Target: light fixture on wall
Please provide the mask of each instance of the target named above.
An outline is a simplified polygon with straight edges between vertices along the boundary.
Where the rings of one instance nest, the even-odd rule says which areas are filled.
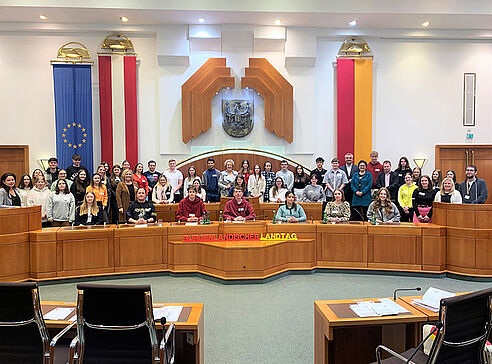
[[[51,60],[50,63],[61,63],[59,62],[68,63],[88,63],[92,64],[94,62],[90,60],[90,54],[88,49],[82,43],[78,42],[69,42],[64,44],[58,49],[57,56],[57,60]]]
[[[280,19],[276,19],[274,22],[275,25],[282,25],[282,20]]]
[[[47,170],[49,167],[48,159],[37,159],[38,163],[41,167],[43,172]]]
[[[41,20],[47,20],[48,18],[46,15],[42,14],[40,14],[39,17]]]
[[[423,22],[420,24],[424,27],[428,27],[430,24],[430,20],[429,22],[428,20]]]
[[[198,18],[198,22],[200,23],[204,23],[205,21],[205,19],[203,18]]]
[[[103,41],[101,45],[101,49],[107,49],[114,53],[120,53],[129,54],[133,52],[127,52],[134,49],[133,44],[129,38],[125,35],[120,33],[114,33],[107,36]]]
[[[353,20],[349,22],[349,25],[353,27],[357,25],[357,21],[355,20]]]
[[[421,157],[417,157],[419,158],[414,158],[413,160],[417,167],[420,167],[418,168],[423,169],[423,167],[425,164],[427,160],[428,159]]]
[[[129,20],[129,18],[125,16],[121,16],[120,19],[122,22],[128,22]]]
[[[365,40],[359,37],[352,37],[345,39],[340,47],[339,51],[336,58],[362,58],[373,57],[371,50],[369,46]]]

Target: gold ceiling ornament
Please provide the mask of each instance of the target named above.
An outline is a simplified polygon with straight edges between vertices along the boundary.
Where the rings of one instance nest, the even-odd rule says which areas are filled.
[[[107,36],[103,41],[100,48],[110,51],[110,53],[121,54],[135,54],[133,44],[131,40],[125,35],[121,33],[114,33]]]
[[[338,52],[337,58],[373,58],[373,55],[369,46],[365,40],[359,37],[355,37],[346,38],[343,42]]]
[[[88,63],[93,64],[93,61],[90,60],[90,53],[88,49],[82,43],[78,42],[69,42],[64,44],[58,49],[57,54],[57,60],[51,60],[50,63]]]

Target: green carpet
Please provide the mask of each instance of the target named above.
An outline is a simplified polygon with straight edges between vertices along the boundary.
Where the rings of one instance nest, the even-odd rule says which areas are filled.
[[[250,363],[284,364],[289,363],[303,364],[313,362],[313,339],[314,335],[313,312],[313,300],[377,297],[391,296],[395,288],[421,286],[424,291],[431,286],[454,292],[471,291],[491,287],[491,282],[473,282],[448,278],[433,278],[423,277],[379,275],[359,273],[331,273],[319,272],[314,274],[288,275],[265,283],[227,284],[199,277],[156,275],[146,277],[98,279],[97,283],[128,284],[152,284],[153,302],[203,302],[205,330],[204,336],[205,352],[205,363],[221,364]],[[41,284],[41,300],[76,301],[76,295],[76,282],[59,281]]]

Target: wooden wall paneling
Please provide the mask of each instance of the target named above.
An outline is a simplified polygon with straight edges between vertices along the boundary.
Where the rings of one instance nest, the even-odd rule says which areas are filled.
[[[7,172],[11,172],[15,174],[17,178],[17,185],[21,176],[25,174],[30,174],[29,161],[29,145],[0,145],[0,175],[1,175]]]
[[[19,233],[29,231],[29,215],[24,208],[9,208],[7,209],[0,209],[0,230],[1,234],[8,234]]]
[[[390,225],[368,226],[368,239],[370,242],[369,249],[372,249],[368,263],[368,268],[396,269],[421,270],[421,248],[422,240],[420,226],[409,225]]]
[[[317,243],[316,254],[318,267],[362,268],[366,268],[368,260],[368,250],[367,227],[361,223],[354,223],[352,224],[317,224]]]
[[[212,102],[212,98],[222,89],[227,87],[234,88],[235,81],[234,77],[222,76],[223,77],[218,77],[205,88],[202,93],[201,110],[201,131],[205,132],[212,127],[212,110],[211,106]],[[230,75],[230,70],[228,67],[227,69]]]
[[[182,242],[184,236],[189,235],[217,234],[219,233],[219,222],[213,222],[208,225],[188,225],[181,223],[171,223],[168,228],[168,241]]]
[[[290,143],[293,141],[293,87],[272,65],[264,58],[250,58],[250,67],[261,67],[267,71],[270,75],[273,78],[280,84],[284,95],[285,104],[284,105],[285,109],[285,113],[284,130],[283,128],[284,134],[282,137]]]
[[[29,278],[29,265],[30,261],[29,246],[29,232],[21,232],[23,233],[5,234],[0,235],[0,257],[2,257],[2,261],[0,265],[0,280],[5,282],[14,281],[25,280]]]
[[[56,260],[57,256],[56,251],[56,242],[58,227],[53,228],[46,228],[30,232],[30,277],[33,279],[43,279],[56,277],[57,264]]]
[[[198,268],[198,249],[199,245],[194,242],[188,242],[176,241],[169,239],[168,242],[168,269],[173,272],[196,272]]]
[[[266,222],[257,220],[258,221],[247,221],[243,223],[237,223],[227,222],[229,223],[224,222],[219,224],[219,234],[229,234],[252,233],[261,233],[266,234]]]
[[[461,268],[469,268],[476,269],[476,248],[475,235],[476,231],[472,231],[468,229],[449,227],[447,229],[447,252],[446,250],[447,258],[447,266],[448,270],[457,271],[461,271]]]
[[[475,211],[467,211],[463,209],[450,209],[446,214],[446,225],[456,227],[466,227],[475,228],[476,224]]]
[[[57,232],[57,276],[63,277],[70,276],[81,276],[114,272],[114,228],[110,226],[106,227],[90,228],[80,228],[60,228]]]
[[[264,121],[265,125],[269,125],[273,122],[274,116],[274,111],[273,106],[275,95],[273,90],[258,77],[253,76],[241,77],[241,89],[251,88],[257,91],[264,100]]]
[[[192,119],[192,112],[191,91],[196,84],[209,72],[216,67],[226,67],[226,58],[210,58],[181,86],[182,94],[182,139],[184,143],[188,143],[193,138],[192,134],[194,129]]]
[[[446,268],[446,228],[442,226],[438,226],[434,224],[428,224],[426,225],[422,224],[422,269],[432,271],[444,271]]]
[[[115,271],[120,272],[137,271],[141,272],[148,271],[163,270],[167,268],[167,256],[168,252],[167,239],[167,223],[163,226],[133,227],[134,226],[121,227],[114,230],[115,242]]]
[[[285,96],[281,86],[267,71],[262,68],[254,68],[250,67],[245,69],[245,78],[250,77],[255,77],[265,84],[270,86],[274,94],[273,103],[273,113],[271,121],[265,120],[265,128],[279,137],[284,139],[284,123],[286,122],[285,111]]]

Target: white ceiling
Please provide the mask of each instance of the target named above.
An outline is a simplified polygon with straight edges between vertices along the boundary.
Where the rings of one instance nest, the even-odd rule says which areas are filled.
[[[46,24],[61,25],[64,30],[77,24],[93,24],[131,27],[164,24],[197,24],[200,17],[205,18],[207,24],[223,24],[232,23],[239,24],[272,25],[275,19],[282,19],[282,25],[338,29],[424,29],[420,24],[427,19],[432,23],[426,30],[430,32],[437,30],[460,31],[481,30],[482,35],[492,36],[492,0],[347,0],[343,1],[325,0],[200,0],[169,0],[165,1],[153,0],[104,0],[68,1],[50,0],[28,1],[0,0],[0,15],[1,29],[5,31],[6,27],[15,23],[13,30],[23,26],[32,30],[39,23],[39,29],[49,29]],[[348,21],[357,19],[358,25],[354,28],[348,27]],[[123,25],[119,19],[123,14],[129,18],[129,22]],[[39,13],[49,16],[45,22],[39,19]]]

